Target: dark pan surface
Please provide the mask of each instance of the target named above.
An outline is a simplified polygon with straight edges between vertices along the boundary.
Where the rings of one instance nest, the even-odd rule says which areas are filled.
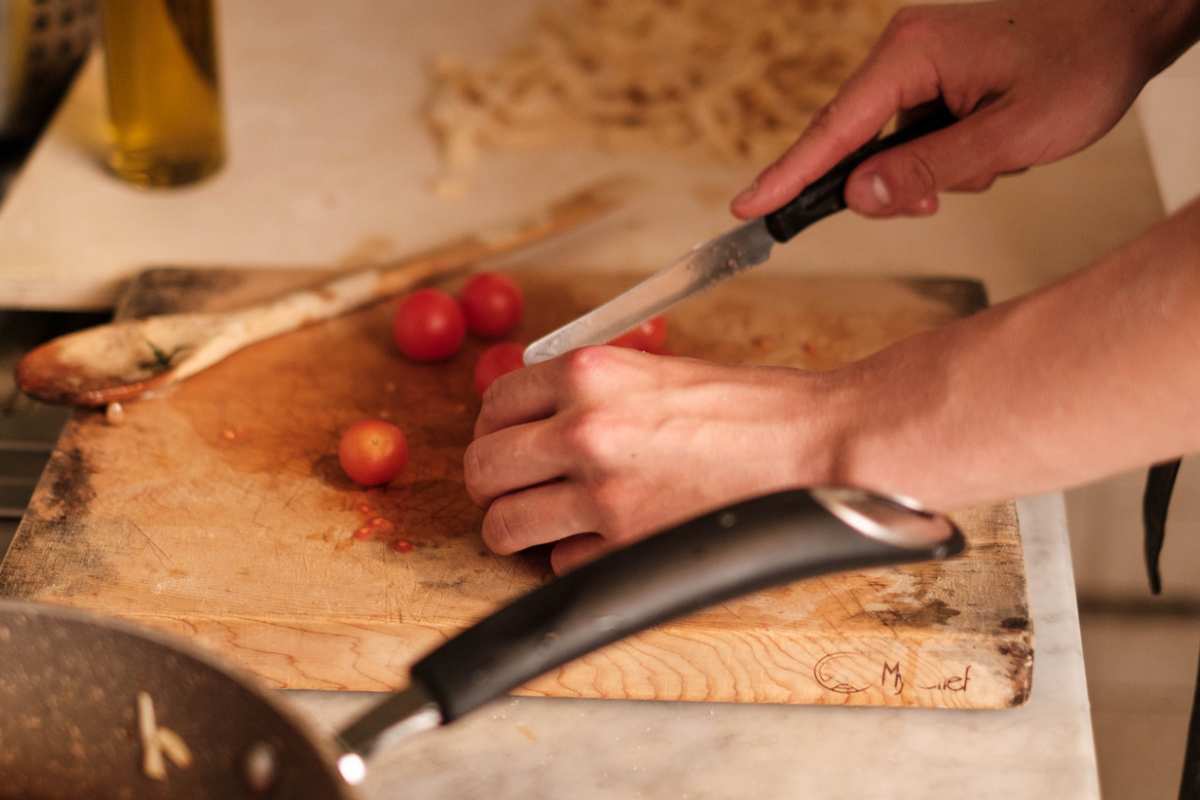
[[[341,798],[349,795],[320,751],[297,724],[261,692],[196,654],[180,651],[160,638],[71,611],[14,603],[0,603],[0,798],[55,800],[62,798]],[[136,695],[145,690],[153,698],[158,724],[175,730],[189,746],[195,763],[182,770],[167,762],[167,781],[153,781],[141,772],[142,749],[137,730]],[[277,780],[271,790],[258,795],[246,783],[242,762],[249,749],[258,742],[268,742],[279,755]]]

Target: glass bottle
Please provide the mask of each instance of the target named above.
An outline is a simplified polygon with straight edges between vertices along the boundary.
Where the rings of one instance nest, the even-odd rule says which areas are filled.
[[[212,0],[105,0],[102,9],[102,26],[107,75],[107,89],[112,145],[108,164],[117,175],[133,183],[146,186],[176,186],[196,181],[214,172],[223,164],[225,150]]]

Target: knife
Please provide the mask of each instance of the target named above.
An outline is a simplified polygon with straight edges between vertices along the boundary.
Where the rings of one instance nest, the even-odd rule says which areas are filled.
[[[597,308],[535,341],[526,348],[523,357],[525,365],[537,364],[583,346],[605,343],[689,296],[765,262],[776,243],[785,243],[814,223],[846,208],[844,192],[847,180],[856,167],[872,156],[948,126],[957,120],[944,105],[939,103],[927,115],[883,138],[874,140],[849,155],[780,209],[739,226],[716,238],[695,247],[680,259]]]

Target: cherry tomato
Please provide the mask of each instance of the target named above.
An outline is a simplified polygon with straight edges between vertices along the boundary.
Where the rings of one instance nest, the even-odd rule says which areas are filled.
[[[393,322],[393,335],[397,346],[402,353],[413,360],[427,362],[444,360],[458,352],[465,336],[465,322],[460,308],[451,295],[438,289],[420,289],[403,298],[397,306]]]
[[[344,431],[339,442],[338,455],[341,466],[348,477],[361,486],[376,486],[391,482],[404,468],[408,460],[408,448],[404,432],[393,424],[380,420],[369,419],[356,422]]]
[[[497,273],[481,273],[471,278],[461,290],[459,298],[468,330],[475,335],[485,338],[500,338],[512,332],[520,322],[523,309],[523,295],[519,286],[508,276]]]
[[[491,346],[482,353],[476,363],[474,371],[474,387],[476,392],[482,396],[490,384],[500,376],[516,370],[523,366],[523,357],[524,346],[518,343],[506,342]]]
[[[661,316],[656,316],[644,322],[614,339],[608,343],[613,346],[624,347],[660,354],[665,352],[667,335],[667,326],[666,319]]]

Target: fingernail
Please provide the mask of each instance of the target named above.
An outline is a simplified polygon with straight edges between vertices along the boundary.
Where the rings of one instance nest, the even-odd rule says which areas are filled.
[[[880,175],[877,173],[871,176],[870,183],[873,196],[877,201],[882,209],[891,205],[891,194],[886,184]]]
[[[737,206],[749,201],[757,193],[759,186],[759,180],[757,177],[748,187],[735,196],[732,205]]]

